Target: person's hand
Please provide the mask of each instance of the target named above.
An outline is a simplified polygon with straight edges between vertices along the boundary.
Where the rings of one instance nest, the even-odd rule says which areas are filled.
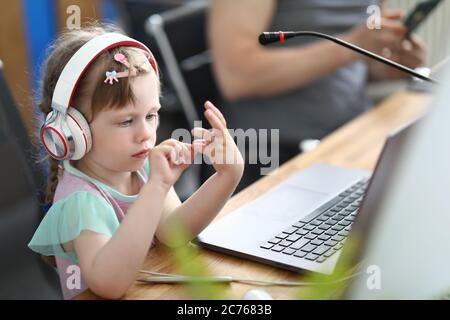
[[[176,182],[184,170],[189,167],[193,160],[195,155],[195,149],[195,144],[201,144],[201,141],[190,144],[183,143],[174,139],[168,139],[151,149],[149,156],[150,170],[150,181],[157,181],[163,184],[169,188]]]
[[[425,47],[422,41],[416,35],[412,35],[407,40],[405,37],[407,31],[402,21],[403,15],[402,11],[393,11],[383,10],[381,20],[381,29],[369,29],[365,23],[353,28],[347,36],[350,42],[365,49],[412,68],[422,65],[425,59]],[[378,62],[373,61],[369,58],[363,58],[371,64],[378,75],[384,75],[384,78],[404,78],[408,76],[404,73],[389,66],[386,66]]]
[[[201,143],[196,143],[197,140],[194,140],[194,149],[208,157],[216,172],[226,175],[239,181],[242,176],[244,168],[244,162],[241,154],[227,128],[226,121],[221,113],[211,102],[207,101],[204,105],[205,109],[204,115],[212,127],[211,131],[198,127],[191,130],[194,137],[202,138]]]

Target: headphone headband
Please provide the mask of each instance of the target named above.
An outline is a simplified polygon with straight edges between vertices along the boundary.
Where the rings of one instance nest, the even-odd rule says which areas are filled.
[[[69,159],[76,160],[81,159],[91,148],[92,140],[89,125],[80,112],[75,108],[71,108],[71,101],[81,77],[92,62],[101,54],[110,49],[121,46],[136,47],[148,53],[149,61],[157,76],[158,74],[156,63],[150,50],[142,43],[124,35],[116,33],[107,33],[95,37],[82,46],[70,59],[59,76],[52,98],[52,110],[48,115],[41,129],[41,140],[47,151],[54,158],[60,160],[65,160]]]
[[[151,59],[154,59],[149,49],[142,43],[127,36],[116,33],[106,33],[92,39],[82,46],[71,58],[64,68],[57,82],[52,99],[52,108],[64,114],[67,113],[67,110],[70,106],[72,98],[81,77],[92,62],[100,55],[110,49],[121,46],[128,46],[140,48],[150,54]],[[151,64],[157,74],[156,64],[152,63]]]

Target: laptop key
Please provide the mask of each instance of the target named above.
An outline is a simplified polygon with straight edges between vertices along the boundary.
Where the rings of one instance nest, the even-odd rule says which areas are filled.
[[[282,253],[287,255],[291,255],[297,251],[295,250],[290,248],[286,248],[286,249],[282,251]]]
[[[349,232],[350,231],[348,231],[344,229],[344,230],[341,231],[337,234],[343,236],[345,237],[348,236]]]
[[[284,233],[291,234],[297,231],[299,229],[294,227],[291,227],[287,228],[287,229],[282,232]]]
[[[333,236],[338,233],[338,231],[330,229],[330,230],[327,231],[326,230],[325,235]]]
[[[318,236],[312,233],[309,233],[303,237],[306,239],[312,240],[314,239]]]
[[[284,240],[280,242],[279,245],[285,247],[287,247],[291,245],[291,242],[286,240]]]
[[[330,211],[327,211],[321,215],[328,218],[334,215],[335,213]]]
[[[275,236],[275,237],[280,239],[284,239],[288,237],[288,234],[284,233],[281,233]]]
[[[313,214],[315,213],[308,215],[304,217],[299,221],[301,222],[308,223],[312,220],[317,216],[317,214]]]
[[[324,241],[326,241],[330,239],[332,237],[330,236],[325,234],[321,234],[323,235],[320,235],[317,239]]]
[[[300,222],[295,223],[293,226],[293,227],[298,228],[300,228],[304,226],[305,224],[305,223],[298,221]]]
[[[337,224],[345,227],[351,224],[352,223],[351,221],[343,220],[341,221]]]
[[[337,216],[341,220],[346,218],[348,213],[344,211],[339,213]]]
[[[308,244],[306,245],[301,248],[301,250],[306,252],[310,252],[316,249],[317,246],[310,244]]]
[[[344,239],[344,237],[339,235],[336,235],[331,238],[331,239],[336,241],[340,241]]]
[[[273,238],[267,242],[274,244],[277,244],[282,240],[278,238]]]
[[[305,238],[301,239],[300,239],[291,245],[290,248],[297,250],[298,250],[304,246],[311,241],[308,239],[303,239]]]
[[[260,246],[260,248],[267,249],[269,249],[273,247],[275,245],[269,242],[266,243]]]
[[[321,225],[322,222],[316,219],[317,220],[315,220],[311,222],[310,221],[310,225],[317,226]]]
[[[321,246],[320,246],[313,251],[313,253],[318,254],[316,255],[321,255],[328,251],[330,248],[329,246],[323,245]]]
[[[319,257],[318,255],[313,253],[309,253],[309,254],[305,256],[305,260],[306,259],[313,261],[315,260]]]
[[[317,228],[313,230],[310,232],[316,235],[319,235],[325,232],[324,231],[324,230]]]
[[[340,225],[336,225],[331,228],[333,230],[339,231],[343,230],[345,226]]]
[[[295,257],[298,257],[303,258],[304,257],[309,253],[302,251],[299,250],[295,253],[294,254]]]
[[[318,246],[322,245],[323,241],[318,239],[315,239],[310,242],[313,246],[314,245]]]
[[[350,192],[349,193],[348,189],[344,190],[340,195],[339,193],[339,197],[343,197],[347,196]]]
[[[329,229],[330,227],[331,229],[331,226],[327,224],[325,224],[325,223],[321,225],[317,227],[317,228],[325,231]]]
[[[324,254],[323,256],[327,258],[332,256],[333,254],[337,252],[337,251],[332,248],[333,249],[331,249]]]
[[[300,235],[303,236],[305,235],[308,234],[309,231],[304,229],[300,229],[295,233]]]
[[[322,256],[320,257],[315,261],[319,263],[320,263],[324,262],[327,258],[327,257]]]
[[[302,228],[302,229],[310,231],[314,229],[315,227],[316,226],[307,225]]]
[[[276,245],[272,248],[270,249],[273,251],[280,252],[284,250],[285,248],[285,247],[278,245]]]
[[[285,239],[292,242],[294,242],[301,238],[303,236],[296,234],[292,234],[287,238]]]
[[[324,243],[324,244],[328,246],[332,247],[338,243],[337,241],[333,240],[329,240]]]

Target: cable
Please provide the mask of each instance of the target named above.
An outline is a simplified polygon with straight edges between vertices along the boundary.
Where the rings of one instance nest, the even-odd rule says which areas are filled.
[[[259,280],[236,278],[229,276],[212,276],[208,277],[196,276],[190,276],[175,274],[162,273],[143,270],[138,271],[140,272],[154,276],[142,279],[138,279],[138,281],[152,283],[183,283],[195,281],[216,282],[222,282],[229,283],[234,282],[244,284],[263,286],[313,286],[328,285],[340,283],[360,275],[362,273],[356,273],[333,281],[315,282],[291,281],[277,281]]]

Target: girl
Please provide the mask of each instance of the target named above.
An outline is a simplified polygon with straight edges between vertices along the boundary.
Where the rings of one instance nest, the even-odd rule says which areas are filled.
[[[91,149],[79,160],[64,160],[61,165],[54,158],[49,158],[50,166],[47,193],[47,199],[52,205],[29,244],[31,249],[46,256],[55,256],[64,296],[66,300],[89,288],[99,296],[115,299],[121,297],[133,282],[151,246],[159,242],[171,246],[180,245],[173,242],[168,235],[171,227],[180,220],[190,240],[203,230],[222,208],[240,180],[243,172],[243,160],[226,127],[226,123],[220,111],[209,102],[205,103],[205,116],[214,130],[193,128],[192,135],[205,138],[186,144],[170,139],[155,146],[158,118],[160,87],[156,64],[141,49],[125,46],[110,49],[97,57],[84,72],[76,87],[70,107],[78,110],[88,122],[92,140]],[[46,116],[50,111],[53,93],[59,76],[70,58],[88,41],[107,32],[103,27],[95,26],[65,33],[56,41],[45,64],[42,97],[40,108]],[[189,166],[196,152],[207,155],[216,172],[185,202],[181,203],[174,190],[173,186],[181,174]],[[223,158],[235,160],[223,162]],[[205,154],[207,149],[215,151]]]

